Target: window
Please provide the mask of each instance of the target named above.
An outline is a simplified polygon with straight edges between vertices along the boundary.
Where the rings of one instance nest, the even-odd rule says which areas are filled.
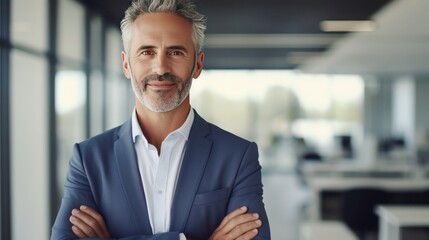
[[[191,90],[191,105],[205,118],[221,127],[242,137],[256,142],[259,147],[261,164],[265,167],[277,167],[292,168],[295,164],[296,156],[292,138],[296,137],[304,139],[323,154],[333,155],[336,142],[336,136],[351,135],[358,140],[361,136],[361,122],[363,91],[363,81],[359,76],[349,75],[317,75],[299,74],[292,71],[236,70],[204,70],[200,78],[194,80]]]
[[[11,134],[11,197],[12,207],[11,212],[12,216],[12,234],[14,239],[34,239],[36,235],[38,239],[49,239],[49,214],[48,166],[49,159],[48,120],[48,89],[47,66],[46,59],[21,52],[15,49],[11,53],[11,84],[10,88],[11,110],[10,124]],[[31,195],[31,201],[28,200]],[[25,225],[25,231],[22,230]]]
[[[74,144],[83,140],[86,138],[86,123],[85,125],[87,99],[86,98],[86,77],[82,69],[78,69],[64,66],[60,66],[55,78],[55,108],[57,124],[57,168],[58,166],[57,177],[58,181],[57,184],[61,197],[68,167],[68,163],[72,155],[72,149]]]
[[[24,0],[12,0],[11,3],[11,41],[15,44],[19,44],[41,52],[46,51],[47,47],[47,36],[48,38],[47,29],[47,0],[36,0],[32,1]]]
[[[58,53],[61,58],[65,58],[74,60],[83,61],[84,57],[84,41],[85,37],[84,24],[85,16],[83,7],[77,1],[69,0],[58,0],[59,9],[58,14],[58,19],[59,17],[57,28],[58,26]]]
[[[107,32],[107,76],[106,89],[107,99],[106,97],[107,113],[107,128],[113,128],[126,121],[131,116],[132,108],[129,104],[133,95],[130,96],[129,91],[131,87],[130,83],[124,76],[122,72],[121,56],[122,46],[121,37],[120,32],[116,29],[109,29]]]

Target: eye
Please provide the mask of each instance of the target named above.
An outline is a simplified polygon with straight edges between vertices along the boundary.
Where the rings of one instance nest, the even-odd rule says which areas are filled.
[[[153,51],[149,50],[142,50],[140,53],[140,55],[154,55]]]
[[[170,52],[169,55],[176,56],[182,56],[185,54],[181,51],[177,50],[174,50]]]

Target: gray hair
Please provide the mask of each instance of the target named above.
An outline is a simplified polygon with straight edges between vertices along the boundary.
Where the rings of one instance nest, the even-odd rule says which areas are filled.
[[[169,12],[174,13],[187,19],[192,23],[192,39],[195,46],[196,54],[201,51],[204,40],[204,32],[206,28],[206,21],[204,16],[196,11],[195,5],[188,0],[133,0],[131,6],[125,11],[125,15],[121,22],[121,28],[124,51],[128,54],[129,50],[132,32],[132,26],[134,22],[140,15],[148,13],[165,12]]]

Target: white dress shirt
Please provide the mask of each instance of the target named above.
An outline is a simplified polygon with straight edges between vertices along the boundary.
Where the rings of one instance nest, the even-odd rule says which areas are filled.
[[[136,109],[132,113],[132,130],[134,145],[137,157],[140,174],[144,189],[148,213],[151,227],[154,234],[168,232],[170,225],[170,213],[175,190],[186,145],[193,122],[194,118],[194,114],[193,109],[191,109],[186,120],[182,126],[168,135],[161,144],[161,150],[159,154],[155,146],[149,143],[143,133],[137,119]],[[181,232],[180,239],[187,239]]]

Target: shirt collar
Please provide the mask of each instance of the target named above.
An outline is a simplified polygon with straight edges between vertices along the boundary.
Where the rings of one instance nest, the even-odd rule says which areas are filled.
[[[194,119],[194,112],[193,108],[191,108],[187,117],[183,125],[168,135],[167,137],[175,133],[179,133],[186,139],[184,140],[188,140],[190,132]],[[141,136],[146,147],[148,146],[148,142],[142,131],[137,119],[137,116],[136,109],[134,109],[132,115],[132,120],[131,118],[132,124],[132,130],[133,142],[136,143],[138,135],[139,136]]]

